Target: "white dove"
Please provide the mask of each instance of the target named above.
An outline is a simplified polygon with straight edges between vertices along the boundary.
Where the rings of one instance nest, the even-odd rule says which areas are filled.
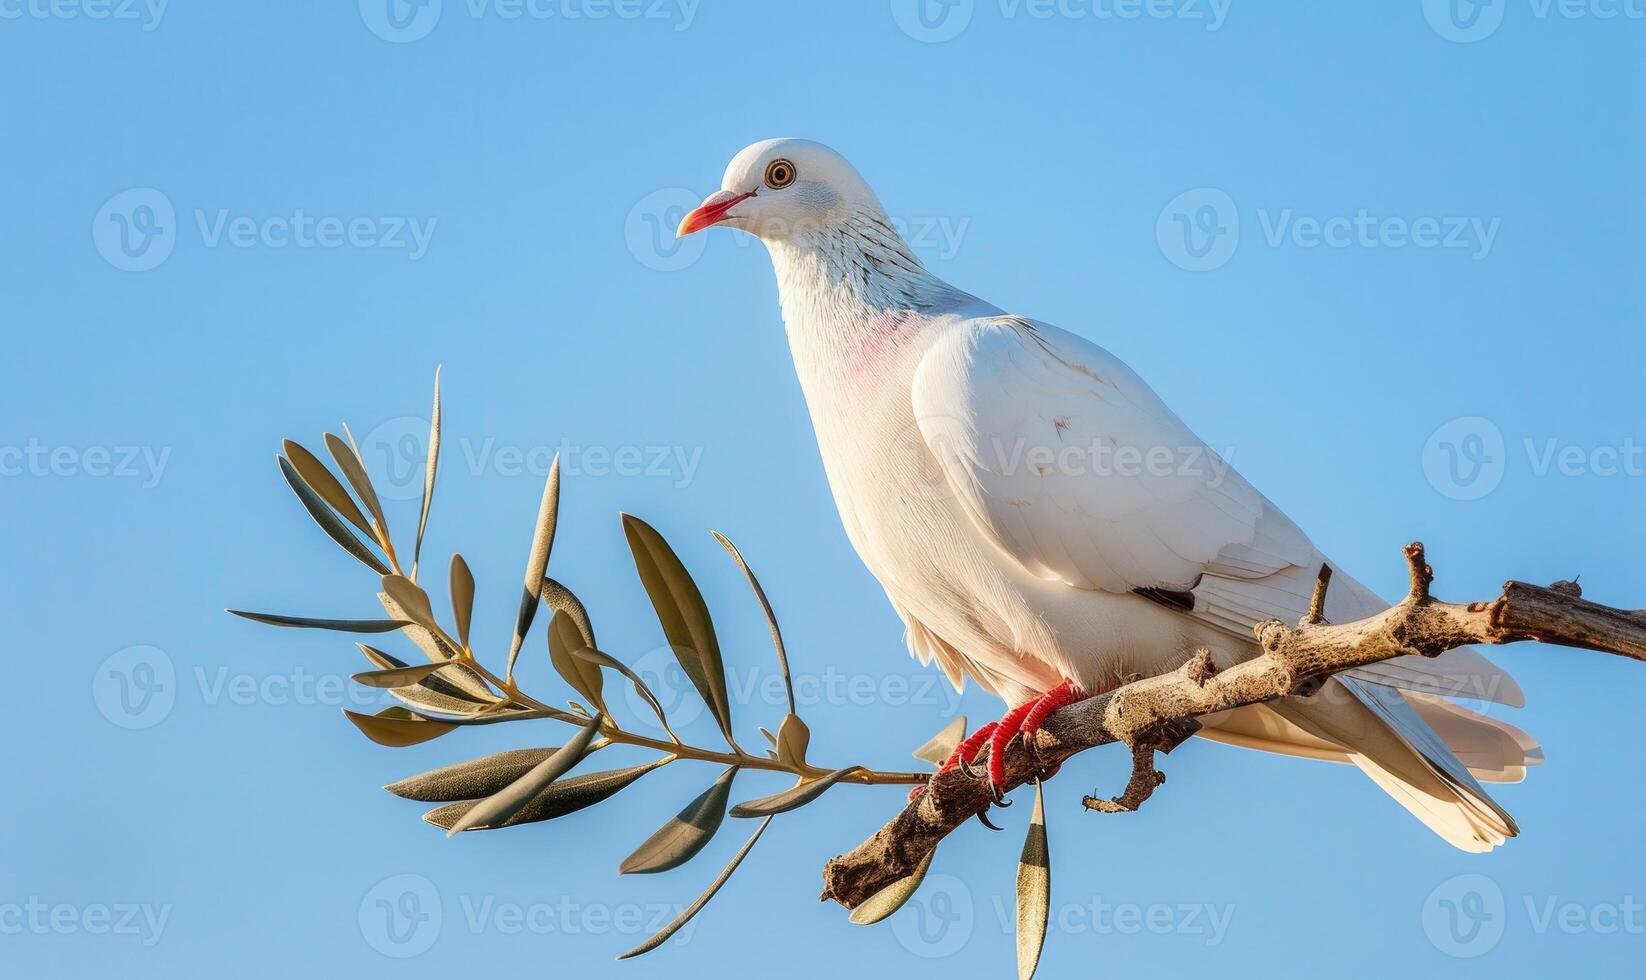
[[[1256,654],[1252,625],[1270,617],[1293,623],[1303,615],[1324,557],[1294,523],[1203,443],[1132,370],[1105,349],[1055,326],[998,309],[930,274],[903,241],[870,187],[842,156],[815,141],[779,138],[750,145],[731,159],[719,190],[683,218],[679,236],[720,224],[759,236],[772,256],[790,346],[835,500],[849,539],[906,625],[906,644],[923,664],[936,663],[958,689],[969,675],[1013,709],[964,742],[949,764],[970,762],[987,744],[991,779],[998,787],[1002,749],[1057,707],[1133,678],[1172,670],[1205,646],[1221,667]],[[1476,781],[1518,782],[1542,754],[1526,733],[1446,700],[1446,694],[1521,706],[1522,692],[1509,676],[1474,651],[1458,650],[1433,660],[1409,656],[1339,675],[1312,697],[1296,697],[1208,717],[1200,734],[1222,742],[1303,757],[1354,763],[1433,831],[1463,851],[1486,851],[1518,833],[1513,820]],[[1334,566],[1326,617],[1343,623],[1377,613],[1389,604]]]

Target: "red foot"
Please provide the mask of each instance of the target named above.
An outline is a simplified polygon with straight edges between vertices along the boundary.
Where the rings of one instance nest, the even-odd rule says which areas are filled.
[[[1056,687],[1037,698],[1012,709],[1000,721],[988,723],[960,744],[934,775],[940,775],[963,763],[971,764],[987,742],[987,776],[997,796],[1005,780],[1004,753],[1013,738],[1020,733],[1031,735],[1040,729],[1045,719],[1056,710],[1090,697],[1071,681],[1066,679]],[[924,792],[925,786],[917,786],[908,794],[911,801]],[[1045,775],[1050,776],[1057,770],[1055,766]]]

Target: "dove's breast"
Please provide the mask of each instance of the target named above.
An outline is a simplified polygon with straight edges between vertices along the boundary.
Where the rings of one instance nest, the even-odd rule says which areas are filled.
[[[1015,704],[1071,678],[1089,690],[1108,686],[1127,676],[1169,668],[1212,639],[1171,612],[1138,596],[1075,589],[1034,577],[985,538],[951,488],[916,423],[909,392],[915,367],[940,324],[893,343],[881,343],[874,355],[821,362],[795,357],[830,485],[847,537],[908,625],[910,644],[923,659],[956,659],[966,674]]]

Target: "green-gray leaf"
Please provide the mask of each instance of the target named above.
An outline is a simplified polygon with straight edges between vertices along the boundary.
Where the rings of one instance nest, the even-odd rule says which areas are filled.
[[[757,578],[735,545],[725,536],[718,531],[711,531],[713,535],[733,559],[745,576],[760,605],[767,622],[785,686],[788,702],[788,711],[792,715],[797,709],[786,651],[778,623],[765,593]]]
[[[799,716],[791,713],[785,716],[778,730],[775,745],[779,759],[792,767],[801,768],[806,765],[806,757],[810,736],[809,728]]]
[[[665,732],[676,744],[680,741],[670,727],[663,709],[659,701],[638,675],[625,665],[609,655],[591,648],[584,648],[571,651],[573,657],[617,671],[630,681],[635,690],[652,708]]]
[[[437,365],[435,376],[424,486],[414,546],[413,576],[416,576],[422,543],[431,508],[440,452],[441,422],[440,369]]]
[[[848,920],[855,925],[872,925],[888,917],[899,909],[916,893],[928,870],[935,854],[935,847],[922,861],[912,874],[896,880],[879,890],[852,910]]]
[[[416,686],[431,674],[440,669],[444,664],[423,664],[358,673],[351,678],[356,682],[368,687],[388,689]]]
[[[640,577],[653,605],[674,654],[715,718],[728,741],[732,741],[730,711],[722,658],[707,606],[700,592],[676,554],[659,533],[641,519],[625,514],[622,519],[626,536]]]
[[[768,817],[756,830],[727,865],[700,896],[678,916],[659,932],[639,945],[618,957],[621,960],[644,954],[663,944],[705,907],[736,870],[769,825],[772,818]]]
[[[426,802],[470,801],[492,795],[516,780],[557,750],[553,747],[510,750],[436,769],[389,784],[384,789],[403,798]]]
[[[731,808],[730,816],[744,818],[769,816],[793,810],[814,800],[843,778],[862,769],[859,765],[833,771],[815,779],[801,782],[785,791],[766,797],[741,803]]]
[[[282,446],[284,452],[305,483],[317,493],[333,508],[368,537],[374,537],[373,532],[353,499],[327,467],[305,447],[291,440],[284,440]]]
[[[228,609],[230,614],[269,625],[291,628],[311,628],[360,633],[383,633],[400,629],[411,624],[405,620],[359,620],[325,619],[287,616]]]
[[[518,611],[515,631],[507,661],[507,677],[512,677],[516,660],[535,615],[556,530],[560,475],[558,452],[551,463],[534,528],[533,539],[524,578],[523,593]]]
[[[1016,934],[1018,980],[1031,980],[1038,964],[1046,934],[1049,912],[1050,871],[1048,841],[1045,824],[1042,785],[1037,779],[1034,808],[1019,863],[1016,886]]]
[[[425,742],[454,730],[456,726],[448,723],[420,718],[400,707],[390,707],[375,715],[367,715],[344,709],[344,713],[353,724],[370,739],[379,744],[392,747],[405,747]]]
[[[426,592],[407,577],[395,573],[382,576],[382,584],[384,592],[399,605],[404,615],[415,623],[433,632],[438,632],[439,628],[433,614],[431,602]]]
[[[324,500],[301,476],[291,463],[284,457],[276,457],[282,474],[307,511],[326,534],[345,550],[369,567],[381,574],[387,573],[388,569],[344,523]]]
[[[643,843],[623,861],[619,869],[621,874],[662,872],[681,866],[697,854],[712,838],[722,824],[731,787],[738,768],[734,766],[729,768],[707,789],[692,801],[678,814]]]
[[[581,761],[599,727],[601,717],[595,716],[560,749],[503,789],[476,804],[461,815],[448,829],[448,836],[475,827],[503,824],[543,790]]]
[[[390,689],[393,696],[406,703],[422,709],[454,715],[469,715],[486,706],[494,705],[498,700],[495,696],[477,697],[468,691],[446,679],[443,675],[468,669],[450,664],[444,672],[428,675],[415,686]],[[370,662],[381,670],[408,668],[406,663],[380,650],[362,643],[356,644]]]
[[[353,447],[334,434],[326,433],[324,439],[330,454],[372,517],[379,536],[386,539],[388,535],[386,521],[381,505],[360,458]]]
[[[548,632],[548,644],[552,663],[556,670],[571,687],[589,701],[598,712],[605,713],[606,707],[602,696],[603,678],[599,665],[573,655],[583,647],[583,636],[568,614],[557,611],[551,620]]]
[[[630,768],[591,773],[563,779],[545,788],[502,822],[484,821],[460,828],[466,830],[487,830],[558,818],[602,802],[623,789],[647,773],[673,760],[671,756]],[[448,833],[456,833],[459,825],[486,801],[468,801],[440,807],[425,814],[424,819],[431,824],[448,829]]]
[[[467,649],[469,645],[470,632],[475,594],[475,580],[466,562],[460,554],[454,553],[450,564],[449,586],[459,642]]]
[[[961,714],[925,743],[914,751],[913,756],[917,759],[928,762],[934,766],[941,766],[965,737],[967,730],[967,717]]]

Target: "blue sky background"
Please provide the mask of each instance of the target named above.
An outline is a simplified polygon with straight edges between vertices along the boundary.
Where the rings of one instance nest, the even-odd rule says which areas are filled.
[[[970,691],[959,705],[902,651],[899,624],[840,531],[791,367],[764,249],[727,231],[676,244],[656,237],[747,142],[783,134],[823,139],[857,163],[935,271],[1002,306],[1062,324],[1116,351],[1341,563],[1389,595],[1401,589],[1400,544],[1427,541],[1444,597],[1489,598],[1506,576],[1542,582],[1577,575],[1600,602],[1641,603],[1642,522],[1646,115],[1638,93],[1646,27],[1639,4],[1441,3],[933,2],[771,3],[557,0],[514,18],[499,0],[445,0],[442,10],[334,3],[137,5],[0,1],[0,158],[1,500],[11,689],[0,887],[0,961],[13,976],[451,976],[455,974],[899,976],[912,969],[1010,976],[1012,882],[1027,806],[1002,813],[1006,834],[969,826],[944,845],[923,895],[890,922],[864,931],[816,898],[821,862],[865,837],[900,804],[901,790],[846,788],[775,822],[744,868],[691,930],[648,958],[611,963],[709,880],[752,826],[734,821],[692,865],[659,877],[616,877],[616,863],[715,776],[706,766],[672,765],[604,806],[549,824],[446,840],[380,784],[499,748],[559,743],[562,726],[501,726],[395,751],[366,742],[340,715],[362,662],[343,635],[278,631],[224,616],[223,606],[336,616],[373,614],[373,581],[304,517],[270,459],[287,435],[309,444],[347,420],[379,465],[402,540],[416,520],[412,462],[436,364],[445,366],[447,452],[426,549],[434,586],[459,548],[480,579],[477,642],[501,659],[547,455],[560,447],[568,477],[552,572],[580,590],[611,653],[655,667],[660,636],[628,560],[616,514],[643,514],[670,538],[703,585],[727,650],[742,740],[782,716],[759,613],[708,528],[739,540],[784,621],[818,760],[893,768],[957,711],[992,718],[999,703]],[[1164,761],[1172,782],[1136,817],[1082,815],[1079,795],[1119,790],[1120,756],[1092,752],[1048,785],[1055,916],[1042,973],[1221,970],[1231,975],[1617,973],[1643,954],[1639,666],[1596,655],[1521,648],[1493,654],[1521,677],[1549,764],[1499,793],[1525,834],[1489,857],[1449,850],[1352,769],[1276,759],[1195,741]],[[538,628],[524,662],[529,689],[561,698]],[[776,790],[777,778],[743,775],[742,797]],[[297,243],[277,222],[328,218]]]

